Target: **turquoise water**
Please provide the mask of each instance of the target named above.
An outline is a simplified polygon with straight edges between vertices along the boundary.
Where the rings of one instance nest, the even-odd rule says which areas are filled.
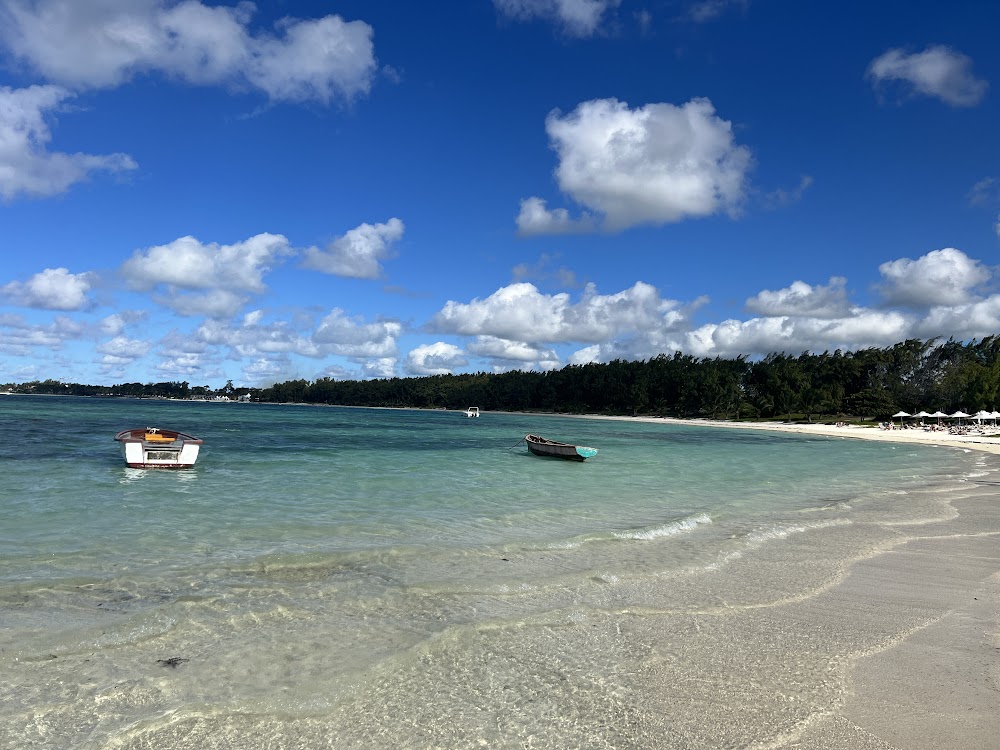
[[[981,455],[929,447],[632,422],[485,413],[473,420],[457,412],[34,397],[0,398],[0,509],[0,664],[7,678],[0,691],[0,747],[322,747],[475,746],[480,742],[521,747],[529,735],[567,746],[601,746],[603,714],[616,691],[642,691],[646,662],[623,646],[621,612],[702,612],[706,607],[755,606],[827,583],[845,563],[885,543],[893,522],[922,523],[946,515],[948,495],[966,479],[993,471]],[[128,470],[112,438],[117,431],[145,425],[179,429],[206,440],[196,467],[183,471]],[[533,457],[519,441],[527,432],[599,448],[598,456],[582,464]]]

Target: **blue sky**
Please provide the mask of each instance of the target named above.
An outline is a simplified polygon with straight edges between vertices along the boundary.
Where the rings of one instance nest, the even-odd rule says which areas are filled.
[[[799,3],[756,0],[468,0],[460,2],[207,2],[200,0],[0,0],[0,383],[50,378],[89,383],[184,380],[196,385],[258,386],[295,378],[359,378],[534,369],[679,351],[705,357],[881,347],[909,338],[979,338],[1000,332],[1000,152],[997,148],[1000,4],[984,2]]]

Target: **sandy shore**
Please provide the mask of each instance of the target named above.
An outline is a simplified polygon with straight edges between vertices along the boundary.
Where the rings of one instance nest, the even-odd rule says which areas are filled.
[[[841,697],[787,736],[765,746],[769,748],[823,748],[829,750],[935,750],[939,748],[1000,748],[1000,533],[1000,487],[994,474],[987,479],[969,481],[983,486],[953,502],[955,518],[920,526],[902,527],[903,541],[877,554],[851,563],[840,582],[816,600],[789,610],[791,630],[821,628],[833,617],[849,617],[862,627],[867,619],[888,631],[899,630],[880,647],[843,655],[851,664]],[[914,429],[885,429],[847,426],[760,423],[632,417],[596,417],[606,419],[729,429],[756,430],[945,447],[1000,454],[1000,436],[958,435]],[[916,627],[901,625],[916,610],[922,623]]]

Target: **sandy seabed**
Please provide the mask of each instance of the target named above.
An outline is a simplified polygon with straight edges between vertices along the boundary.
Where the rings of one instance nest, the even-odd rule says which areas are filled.
[[[1000,748],[1000,483],[991,478],[981,490],[952,502],[956,517],[918,529],[908,528],[904,541],[851,564],[839,582],[823,595],[839,614],[857,612],[859,627],[864,627],[862,613],[880,612],[888,627],[906,611],[920,610],[920,624],[910,626],[877,648],[848,656],[852,663],[840,698],[791,734],[754,748],[816,748],[872,750],[937,750],[945,748]],[[984,435],[959,435],[919,429],[889,429],[818,424],[751,423],[701,419],[589,416],[593,418],[729,429],[755,430],[933,446],[1000,454],[1000,438]],[[805,630],[817,625],[806,612],[799,611],[799,626]]]

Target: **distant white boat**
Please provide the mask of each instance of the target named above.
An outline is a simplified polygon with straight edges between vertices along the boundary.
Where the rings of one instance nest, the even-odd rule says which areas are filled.
[[[203,441],[190,435],[172,430],[147,427],[122,431],[115,436],[115,440],[120,443],[123,456],[129,468],[188,468],[195,464]]]
[[[480,416],[480,412],[479,407],[468,407],[464,413],[467,417],[471,418]]]

